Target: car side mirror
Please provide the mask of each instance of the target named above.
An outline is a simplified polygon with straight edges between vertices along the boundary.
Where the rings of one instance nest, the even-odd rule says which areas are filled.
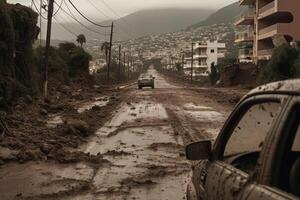
[[[209,159],[211,155],[212,149],[212,145],[211,141],[205,140],[204,141],[200,141],[195,143],[192,143],[186,146],[185,150],[186,154],[186,158],[189,160],[195,161],[198,160],[202,160]]]

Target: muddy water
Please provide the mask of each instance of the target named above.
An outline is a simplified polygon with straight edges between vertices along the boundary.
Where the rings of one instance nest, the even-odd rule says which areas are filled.
[[[94,155],[100,154],[109,161],[97,167],[83,163],[64,165],[47,162],[3,165],[0,169],[0,199],[48,199],[71,200],[142,199],[154,200],[159,199],[185,200],[185,190],[190,171],[190,165],[184,157],[184,140],[180,130],[184,129],[194,140],[215,137],[225,118],[222,108],[212,103],[210,99],[206,99],[199,93],[195,94],[190,91],[169,83],[153,69],[149,71],[156,77],[156,89],[137,90],[135,85],[128,93],[129,100],[123,103],[121,107],[117,109],[113,118],[97,131],[80,150]],[[106,104],[106,99],[95,99],[95,100],[79,107],[78,112],[90,109],[95,105],[101,106]],[[60,115],[54,115],[48,123],[53,126],[62,121]]]
[[[102,153],[105,159],[109,160],[114,165],[99,169],[94,178],[93,184],[99,197],[113,199],[171,199],[183,199],[186,181],[189,171],[189,165],[183,156],[183,141],[175,135],[173,129],[168,123],[168,117],[166,111],[162,105],[148,101],[143,101],[138,103],[124,104],[116,116],[97,132],[97,136],[91,140],[93,141],[85,147],[85,151],[94,154]]]

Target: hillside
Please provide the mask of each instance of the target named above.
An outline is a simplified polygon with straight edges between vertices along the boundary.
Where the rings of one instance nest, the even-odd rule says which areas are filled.
[[[184,29],[189,25],[205,19],[214,12],[213,10],[193,9],[183,9],[171,8],[169,9],[164,9],[146,10],[138,11],[115,21],[116,28],[115,31],[115,38],[124,40],[127,39],[137,38],[143,36],[155,34],[160,34],[172,32],[177,31]],[[73,39],[74,37],[58,24],[54,23],[53,28],[53,38],[62,40]],[[82,33],[86,35],[90,38],[94,38],[101,39],[101,36],[97,36],[97,34],[92,33],[76,24],[62,24],[75,32]],[[110,22],[101,22],[106,24]],[[92,27],[94,29],[96,28]]]
[[[245,8],[241,7],[240,7],[238,2],[231,4],[219,10],[212,14],[206,19],[203,21],[198,22],[200,23],[196,23],[189,27],[187,28],[190,29],[197,28],[201,26],[224,23],[233,23],[236,18],[243,12],[244,12]]]

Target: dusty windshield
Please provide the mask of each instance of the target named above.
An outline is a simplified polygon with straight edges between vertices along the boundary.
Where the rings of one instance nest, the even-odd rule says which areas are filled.
[[[189,199],[194,195],[198,199],[212,198],[208,193],[214,190],[216,195],[223,192],[222,183],[212,189],[203,181],[190,181],[199,179],[200,168],[208,173],[210,165],[205,165],[212,152],[208,141],[216,141],[228,117],[243,97],[254,89],[271,96],[278,90],[289,98],[290,94],[281,90],[297,90],[298,84],[297,79],[300,75],[299,16],[300,4],[296,0],[286,4],[281,0],[183,0],[46,0],[0,0],[0,199],[43,199],[48,200],[89,199],[172,199],[176,200]],[[226,146],[225,156],[260,151],[274,122],[277,111],[282,106],[271,102],[251,109],[240,123]],[[197,153],[193,157],[206,162],[190,162],[187,150],[188,145],[203,140],[207,143],[190,151]],[[275,86],[261,86],[270,82],[295,79],[292,88],[280,82]],[[260,157],[249,153],[251,158],[243,157],[239,164]],[[198,194],[201,188],[205,188],[202,194]],[[230,163],[235,170],[238,165]]]

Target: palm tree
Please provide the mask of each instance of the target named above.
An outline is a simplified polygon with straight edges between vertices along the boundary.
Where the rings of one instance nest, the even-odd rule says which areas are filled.
[[[104,51],[105,52],[106,64],[108,61],[108,55],[110,47],[110,43],[109,42],[106,42],[102,43],[101,47],[101,51]]]
[[[85,35],[81,34],[79,35],[78,35],[76,40],[81,46],[82,49],[83,44],[86,43],[86,39]]]

